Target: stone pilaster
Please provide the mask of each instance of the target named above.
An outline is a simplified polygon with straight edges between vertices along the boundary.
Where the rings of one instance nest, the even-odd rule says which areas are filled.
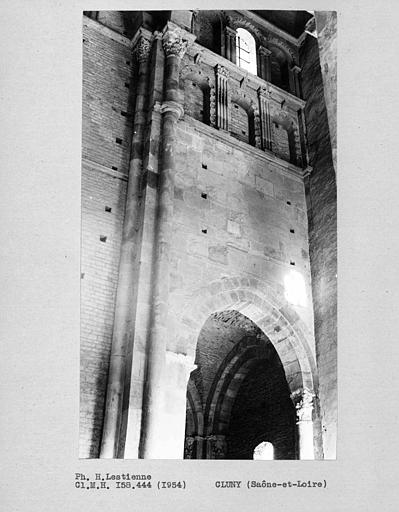
[[[227,26],[226,25],[224,33],[225,39],[225,57],[229,60],[234,63],[236,63],[236,40],[237,36],[236,32],[237,31],[232,28]]]
[[[270,82],[271,80],[271,51],[261,45],[258,50],[258,75],[264,80]]]
[[[228,70],[221,65],[217,64],[215,67],[216,81],[216,108],[217,128],[228,131],[229,127],[229,118],[230,114],[229,109],[229,95],[228,80],[229,74]]]
[[[268,89],[265,87],[259,87],[258,91],[259,107],[260,124],[261,132],[261,148],[265,150],[272,150],[272,130],[271,126],[270,103],[270,95]]]
[[[298,437],[299,445],[299,460],[314,460],[314,440],[313,417],[313,402],[314,394],[306,389],[296,393],[292,397],[295,405],[297,416]]]
[[[300,81],[299,76],[301,69],[299,66],[295,65],[290,69],[290,85],[292,93],[299,97],[301,97]]]
[[[143,143],[146,119],[146,110],[149,68],[149,60],[153,34],[140,27],[133,40],[133,51],[138,63],[138,68],[136,85],[137,89],[130,163],[125,215],[122,236],[118,283],[115,308],[113,332],[102,438],[100,453],[100,458],[115,458],[118,453],[123,401],[123,394],[125,379],[127,351],[133,345],[134,319],[135,303],[139,246],[136,227],[140,208],[140,203],[142,176]]]
[[[146,383],[144,395],[142,434],[140,454],[141,458],[162,458],[162,444],[165,414],[164,391],[166,375],[166,349],[168,335],[167,331],[169,283],[169,262],[170,242],[172,233],[175,163],[175,154],[176,125],[178,120],[184,113],[183,107],[180,103],[179,86],[179,72],[182,58],[188,47],[194,40],[194,36],[169,21],[163,32],[162,41],[165,54],[164,100],[161,106],[162,120],[162,148],[159,166],[159,176],[157,218],[155,238],[155,252],[153,260],[153,269],[151,317],[147,348]]]

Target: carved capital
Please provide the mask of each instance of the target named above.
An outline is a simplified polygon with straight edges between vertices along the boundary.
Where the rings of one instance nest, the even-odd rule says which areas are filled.
[[[139,28],[134,37],[132,41],[133,47],[133,52],[135,56],[140,63],[148,60],[149,58],[153,36],[147,29]]]
[[[168,22],[163,32],[162,41],[164,50],[167,57],[173,56],[177,56],[181,59],[184,55],[187,49],[192,43],[196,37],[194,35],[187,32],[176,25],[170,22]]]
[[[217,76],[222,76],[227,78],[229,77],[229,73],[228,69],[218,64],[215,67],[215,69]]]
[[[257,91],[259,97],[268,98],[269,98],[271,93],[268,87],[266,86],[260,86]]]
[[[295,405],[298,421],[312,421],[312,417],[313,405],[314,394],[310,391],[306,389],[293,394],[292,397]]]

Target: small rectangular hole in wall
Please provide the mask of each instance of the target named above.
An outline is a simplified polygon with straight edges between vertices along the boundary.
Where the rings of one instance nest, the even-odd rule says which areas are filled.
[[[121,115],[124,117],[127,117],[127,112],[123,111],[121,111]]]
[[[202,233],[205,234],[207,234],[207,229],[202,229]]]
[[[126,61],[126,64],[129,65],[132,63],[130,61]]]
[[[112,166],[112,170],[118,171],[117,170],[119,169],[115,166]]]
[[[294,261],[290,261],[290,265],[291,265],[295,266],[295,262]]]
[[[234,105],[234,106],[237,110],[239,108],[238,105]]]
[[[122,144],[122,139],[118,138],[117,139],[116,137],[115,142],[120,145]]]
[[[84,279],[85,275],[85,273],[81,273],[81,279]]]
[[[204,199],[207,199],[207,194],[205,193],[201,193],[201,197]]]
[[[244,131],[241,132],[243,133],[241,134],[246,135],[246,132]]]
[[[102,235],[100,235],[100,241],[104,243],[106,242],[107,238],[106,236]]]
[[[291,202],[289,201],[287,201],[287,205],[291,205]]]
[[[105,212],[107,212],[111,213],[112,212],[112,208],[108,206],[105,206]]]
[[[125,82],[124,85],[126,88],[130,88],[130,84],[127,82]]]
[[[206,164],[202,164],[202,167],[203,169],[207,169],[207,165]]]
[[[290,233],[295,233],[295,230],[294,229],[290,229]]]

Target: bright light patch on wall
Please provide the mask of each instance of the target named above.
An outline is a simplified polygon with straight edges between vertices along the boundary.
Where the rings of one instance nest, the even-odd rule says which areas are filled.
[[[301,273],[297,271],[292,269],[284,278],[285,293],[285,297],[291,304],[299,306],[307,306],[307,297],[306,292],[305,281]]]

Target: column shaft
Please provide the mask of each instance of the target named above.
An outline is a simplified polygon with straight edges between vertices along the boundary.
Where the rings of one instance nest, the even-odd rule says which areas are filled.
[[[131,157],[121,247],[118,282],[115,307],[114,321],[108,380],[100,458],[115,458],[118,452],[121,422],[126,363],[126,353],[128,348],[133,342],[134,318],[136,287],[135,287],[139,246],[137,238],[138,233],[137,222],[140,205],[143,143],[146,119],[146,107],[148,80],[148,61],[150,46],[150,34],[146,31],[139,29],[137,41],[138,63],[137,89],[131,149]]]
[[[310,420],[307,421],[301,420],[297,423],[298,428],[299,446],[299,460],[314,460],[314,441],[313,422]]]
[[[140,458],[162,458],[162,442],[163,420],[167,406],[164,402],[164,391],[166,380],[166,359],[169,285],[169,261],[170,243],[173,231],[173,213],[175,162],[175,145],[177,121],[183,113],[183,108],[179,103],[179,67],[189,40],[195,37],[187,33],[169,21],[163,34],[163,44],[166,56],[165,66],[164,93],[164,102],[161,107],[162,117],[162,147],[159,171],[158,194],[152,280],[152,296],[150,330],[147,345],[146,383],[144,393],[143,416],[140,451]]]

